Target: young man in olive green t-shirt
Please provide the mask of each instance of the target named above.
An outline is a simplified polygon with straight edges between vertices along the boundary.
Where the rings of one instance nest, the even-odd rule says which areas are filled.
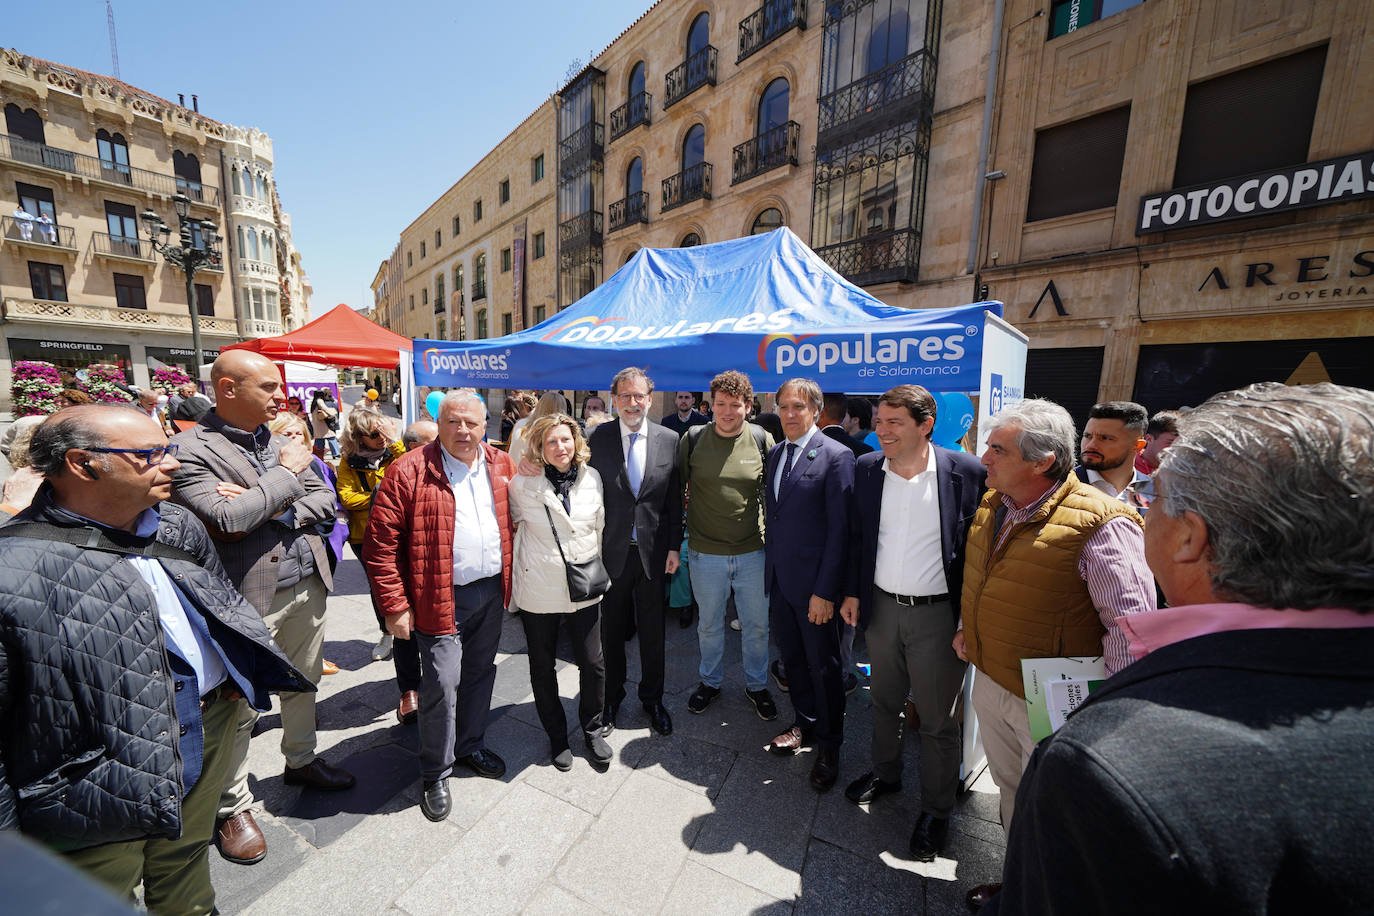
[[[745,421],[753,393],[749,378],[734,370],[719,374],[711,383],[713,422],[682,436],[679,464],[687,497],[688,565],[693,594],[699,607],[700,684],[688,701],[689,712],[702,713],[719,694],[723,679],[724,623],[726,604],[732,589],[742,631],[746,693],[761,718],[771,721],[778,713],[766,686],[768,655],[768,608],[764,593],[763,511],[764,456],[774,443],[769,434]]]

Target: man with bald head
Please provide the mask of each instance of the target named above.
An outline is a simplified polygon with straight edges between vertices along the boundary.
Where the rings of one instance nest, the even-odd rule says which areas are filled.
[[[0,531],[0,714],[0,830],[18,828],[129,899],[140,882],[150,912],[200,914],[215,912],[207,855],[241,699],[259,709],[270,708],[270,691],[312,691],[313,686],[272,643],[262,620],[227,579],[206,530],[190,511],[166,502],[177,467],[176,450],[152,419],[113,404],[71,407],[49,417],[35,432],[30,447],[32,466],[45,477],[33,504]]]
[[[191,509],[207,527],[229,578],[262,617],[272,637],[295,665],[317,683],[321,674],[325,604],[332,582],[327,553],[316,526],[335,519],[335,492],[311,470],[312,454],[306,446],[270,433],[266,424],[275,417],[285,393],[281,373],[268,358],[245,350],[231,350],[218,357],[210,373],[217,404],[196,426],[174,437],[181,463],[174,476],[173,500]],[[241,703],[231,769],[220,800],[218,838],[222,856],[240,864],[253,864],[266,856],[266,842],[249,809],[247,752],[257,712]],[[343,790],[354,785],[354,776],[316,756],[314,693],[281,698],[282,751],[286,759],[285,783],[323,790]]]
[[[438,437],[438,427],[435,422],[427,420],[418,420],[410,425],[403,434],[402,441],[406,451],[411,451],[429,444]]]

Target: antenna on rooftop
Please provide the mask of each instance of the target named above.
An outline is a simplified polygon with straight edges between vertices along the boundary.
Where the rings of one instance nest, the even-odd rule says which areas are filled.
[[[106,0],[108,32],[109,32],[110,51],[112,60],[113,75],[116,79],[120,79],[120,72],[114,16],[112,6],[111,0]]]

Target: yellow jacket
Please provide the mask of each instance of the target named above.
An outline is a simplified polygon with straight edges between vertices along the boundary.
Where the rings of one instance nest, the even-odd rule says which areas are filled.
[[[350,466],[347,458],[340,458],[336,471],[338,496],[341,504],[349,514],[349,543],[359,544],[363,542],[373,502],[373,495],[391,462],[406,452],[404,445],[399,441],[391,444],[383,455],[377,469],[356,469]]]

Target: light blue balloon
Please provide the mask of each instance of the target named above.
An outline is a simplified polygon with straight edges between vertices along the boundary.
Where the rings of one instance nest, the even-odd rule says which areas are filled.
[[[960,392],[946,392],[944,393],[932,393],[937,402],[937,416],[935,425],[932,431],[932,441],[939,446],[953,450],[962,450],[959,442],[971,426],[974,418],[974,410],[972,402],[968,395]]]
[[[425,407],[431,417],[437,420],[438,416],[439,408],[445,394],[444,391],[437,390],[429,393],[425,401]]]

